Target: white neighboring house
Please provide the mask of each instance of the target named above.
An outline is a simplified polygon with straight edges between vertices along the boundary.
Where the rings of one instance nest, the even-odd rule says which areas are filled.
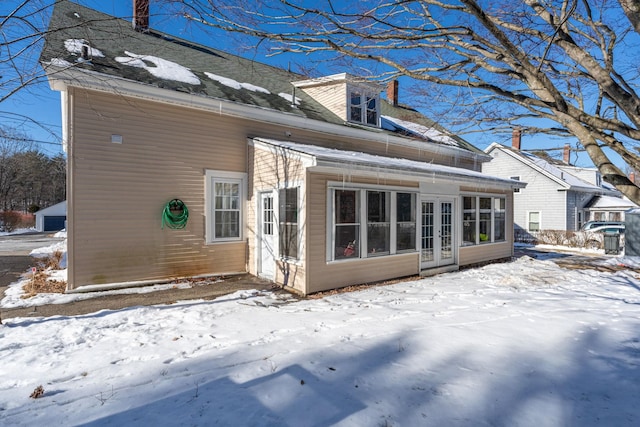
[[[58,231],[66,228],[67,210],[67,202],[63,201],[35,213],[36,222],[35,226],[37,231],[41,232],[54,231]]]
[[[526,188],[516,189],[514,195],[514,224],[516,236],[544,230],[563,230],[576,231],[588,220],[607,220],[624,221],[624,211],[636,207],[634,203],[622,198],[620,193],[612,186],[602,181],[600,174],[596,168],[578,168],[568,164],[569,156],[568,145],[565,149],[564,162],[548,160],[520,150],[520,134],[515,130],[511,148],[495,142],[484,150],[494,159],[482,165],[482,173],[527,182]]]

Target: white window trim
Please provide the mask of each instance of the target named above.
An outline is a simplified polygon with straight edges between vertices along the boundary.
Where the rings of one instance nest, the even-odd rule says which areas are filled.
[[[247,173],[212,170],[205,170],[205,244],[214,244],[236,242],[244,240],[246,232],[246,215]],[[214,202],[214,194],[213,196],[214,187],[213,183],[217,181],[240,183],[240,212],[239,237],[230,238],[214,239],[214,223],[215,215],[213,214]]]
[[[326,220],[326,226],[327,232],[326,239],[326,261],[331,263],[336,262],[350,262],[358,260],[374,259],[380,257],[419,252],[419,222],[418,209],[420,193],[418,188],[412,187],[386,186],[367,184],[329,182],[327,187],[326,206],[327,211]],[[358,243],[360,246],[359,257],[347,259],[335,259],[335,207],[334,190],[342,190],[359,191],[359,202],[360,210],[359,214],[360,234]],[[368,242],[367,215],[367,191],[377,191],[390,193],[390,253],[378,256],[367,256],[367,249],[362,247],[362,242]],[[415,194],[416,206],[415,218],[416,228],[416,242],[414,250],[407,250],[397,251],[397,201],[396,196],[398,192]]]
[[[521,183],[521,176],[519,175],[517,176],[510,176],[510,179],[520,181]],[[522,188],[514,188],[513,191],[514,194],[518,194],[521,193]]]

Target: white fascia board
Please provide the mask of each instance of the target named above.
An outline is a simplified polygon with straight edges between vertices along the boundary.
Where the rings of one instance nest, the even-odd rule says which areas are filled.
[[[251,138],[248,138],[248,144],[253,146],[257,149],[263,150],[275,155],[286,153],[286,156],[292,159],[300,161],[304,168],[308,168],[317,165],[315,156],[288,148],[280,147],[275,145],[269,144],[259,140]]]
[[[457,147],[426,143],[396,136],[380,131],[359,129],[358,127],[329,123],[267,108],[242,104],[218,98],[207,97],[164,89],[114,76],[107,76],[93,71],[70,68],[64,69],[48,66],[47,69],[51,90],[66,91],[69,86],[111,93],[117,95],[128,96],[208,111],[230,116],[313,131],[344,138],[345,137],[371,141],[379,143],[412,148],[431,153],[469,159],[479,162],[488,162],[492,157],[479,153],[474,153]]]
[[[457,184],[468,185],[477,187],[510,190],[517,188],[523,188],[527,185],[523,183],[516,184],[516,181],[508,180],[487,175],[482,177],[436,171],[429,172],[425,171],[407,170],[403,170],[351,163],[347,164],[339,162],[320,160],[316,159],[318,165],[307,169],[311,172],[326,173],[354,176],[372,177],[380,179],[420,181],[428,181],[435,184],[442,183],[450,184],[453,182]]]

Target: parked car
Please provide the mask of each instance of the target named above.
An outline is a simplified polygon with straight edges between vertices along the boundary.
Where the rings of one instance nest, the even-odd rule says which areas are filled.
[[[585,239],[586,247],[591,248],[602,248],[604,241],[604,235],[609,233],[616,234],[620,235],[620,243],[622,246],[624,241],[625,225],[622,223],[618,223],[616,224],[612,224],[596,226],[584,231],[585,235]]]
[[[585,231],[594,229],[595,228],[606,226],[617,226],[621,225],[624,226],[624,222],[618,221],[588,221],[582,226],[581,231]]]

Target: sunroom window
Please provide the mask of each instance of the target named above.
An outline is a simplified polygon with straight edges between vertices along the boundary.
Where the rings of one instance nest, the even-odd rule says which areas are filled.
[[[372,189],[330,189],[332,215],[331,234],[331,243],[332,251],[328,260],[337,260],[381,256],[416,250],[416,232],[417,228],[416,193],[393,191],[387,191]]]
[[[463,209],[463,220],[462,229],[463,239],[462,244],[465,246],[504,241],[506,237],[505,232],[506,228],[506,201],[505,197],[464,196],[462,201]]]

